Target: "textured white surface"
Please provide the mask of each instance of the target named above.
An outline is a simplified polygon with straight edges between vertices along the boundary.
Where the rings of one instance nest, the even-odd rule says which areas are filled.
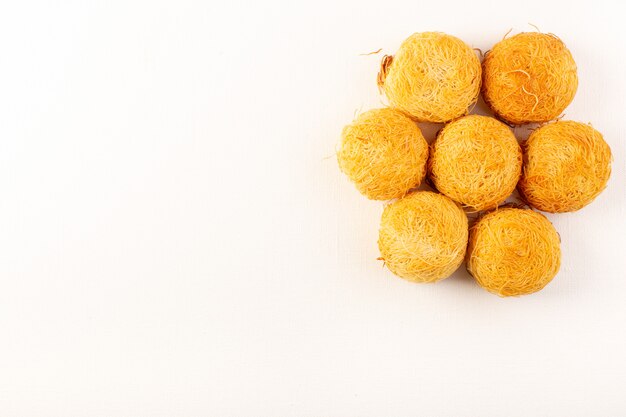
[[[5,2],[0,8],[0,333],[0,413],[4,416],[454,416],[616,416],[626,414],[626,253],[625,25],[609,2],[353,1],[342,3],[160,1],[80,2]],[[565,117],[591,123],[604,134],[614,153],[613,176],[606,191],[590,206],[577,213],[549,216],[562,236],[563,264],[560,274],[543,292],[519,299],[500,299],[478,288],[463,270],[437,285],[421,286],[397,279],[377,262],[377,227],[383,204],[364,200],[339,172],[333,154],[340,130],[358,110],[381,105],[374,81],[380,56],[358,56],[379,49],[392,54],[405,37],[418,30],[446,31],[485,51],[513,27],[514,32],[533,30],[528,21],[563,38],[579,64],[580,88]],[[437,127],[425,129],[431,139]]]

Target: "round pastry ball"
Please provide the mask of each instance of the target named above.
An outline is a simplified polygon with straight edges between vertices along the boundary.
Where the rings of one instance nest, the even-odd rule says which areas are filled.
[[[481,79],[481,67],[479,59],[470,47],[458,38],[442,33],[434,32],[414,33],[404,41],[394,57],[384,56],[378,79],[378,85],[387,97],[391,105],[404,111],[419,121],[434,122],[445,122],[467,114],[468,107],[475,103],[479,95]]]
[[[468,234],[468,220],[462,209],[450,199],[440,194],[426,191],[419,191],[410,194],[386,206],[382,216],[378,243],[382,259],[387,267],[395,274],[410,281],[425,283],[435,282],[450,276],[462,263],[466,249]]]
[[[481,218],[471,227],[467,256],[467,268],[469,272],[484,289],[501,296],[517,296],[533,293],[542,289],[552,280],[559,270],[561,254],[560,249],[560,239],[558,233],[546,217],[532,210],[509,207],[492,211]]]
[[[576,211],[593,201],[605,187],[611,173],[611,150],[599,132],[589,125],[571,121],[559,121],[544,126],[534,131],[524,145],[524,169],[519,185],[520,192],[529,204],[542,211],[557,213]]]
[[[534,33],[521,33],[498,43],[487,53],[483,62],[483,95],[487,103],[499,117],[513,124],[521,124],[531,122],[544,122],[556,119],[571,102],[576,92],[578,84],[576,64],[570,52],[562,41],[552,34]]]
[[[522,163],[522,154],[521,149],[512,131],[504,124],[491,117],[472,115],[451,122],[441,130],[431,148],[429,163],[429,171],[432,182],[439,191],[473,211],[478,211],[497,207],[501,203],[513,192],[521,175]]]
[[[400,197],[421,183],[424,178],[428,156],[428,145],[417,125],[407,116],[397,109],[383,108],[368,111],[360,115],[352,123],[343,129],[341,145],[337,155],[340,168],[355,184],[358,190],[369,199],[386,200]]]

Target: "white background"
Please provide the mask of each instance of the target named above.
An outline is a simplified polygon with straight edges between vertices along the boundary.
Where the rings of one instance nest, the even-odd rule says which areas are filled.
[[[617,416],[626,414],[626,214],[625,29],[620,11],[603,2],[357,1],[343,3],[146,1],[1,2],[0,23],[0,416],[300,416]],[[404,38],[416,31],[442,30],[486,51],[512,27],[514,33],[533,30],[529,22],[564,39],[578,63],[580,86],[565,118],[593,123],[614,150],[613,175],[605,192],[591,205],[576,213],[549,216],[562,236],[563,265],[558,276],[542,293],[504,300],[481,290],[463,270],[437,285],[411,284],[395,277],[376,260],[378,224],[383,203],[365,200],[339,171],[333,154],[342,127],[359,111],[383,105],[374,82],[382,53],[392,54]],[[438,127],[425,126],[429,140]],[[359,56],[383,47],[380,55]]]

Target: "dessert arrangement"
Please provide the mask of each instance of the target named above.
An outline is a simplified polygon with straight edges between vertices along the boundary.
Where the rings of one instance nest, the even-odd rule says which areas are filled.
[[[397,276],[414,282],[433,283],[450,276],[465,261],[467,270],[481,287],[502,297],[530,294],[541,290],[558,274],[561,260],[560,236],[548,219],[536,210],[551,213],[561,213],[579,210],[593,201],[606,186],[611,172],[612,153],[602,134],[588,124],[560,119],[561,114],[574,98],[578,86],[577,65],[563,42],[553,34],[523,33],[503,39],[485,53],[482,62],[474,49],[456,37],[438,32],[414,33],[403,42],[395,55],[383,57],[377,79],[378,88],[387,99],[388,107],[369,110],[359,115],[343,129],[337,157],[340,168],[367,199],[387,201],[381,218],[378,244],[383,264]],[[445,123],[429,146],[419,126],[421,122]],[[519,142],[510,127],[529,123],[538,124],[527,140]],[[481,93],[495,117],[470,114]],[[519,191],[523,204],[504,204],[515,190]],[[417,190],[425,180],[434,191]],[[467,214],[477,214],[471,223]]]

